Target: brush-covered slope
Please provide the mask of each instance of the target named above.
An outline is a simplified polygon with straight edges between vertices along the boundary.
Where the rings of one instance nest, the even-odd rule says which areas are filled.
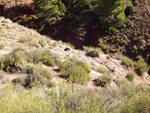
[[[86,113],[88,112],[93,113],[108,112],[106,113],[117,112],[149,112],[149,96],[150,92],[148,84],[150,79],[148,74],[144,72],[143,76],[138,76],[134,71],[134,67],[127,66],[123,65],[127,59],[128,62],[132,61],[126,58],[122,61],[116,60],[105,54],[97,48],[85,47],[85,51],[76,50],[69,44],[64,43],[60,41],[54,41],[49,37],[43,36],[31,29],[29,29],[12,22],[12,21],[3,17],[0,17],[0,86],[0,112],[4,113],[29,112],[36,112],[38,113],[43,112],[47,113],[51,112],[66,113],[70,112],[81,113]]]
[[[16,78],[22,76],[26,78],[28,75],[27,67],[31,65],[38,65],[39,62],[43,67],[51,71],[53,76],[54,82],[63,81],[70,81],[70,78],[62,78],[61,74],[62,74],[59,61],[63,62],[66,60],[73,59],[76,61],[80,61],[83,63],[87,63],[92,68],[92,72],[91,70],[88,75],[90,79],[84,85],[88,88],[94,89],[95,88],[99,88],[99,87],[95,81],[100,77],[106,74],[107,76],[111,78],[112,82],[109,86],[112,87],[116,87],[117,82],[119,78],[123,78],[127,79],[130,72],[135,70],[133,69],[135,68],[128,67],[128,68],[124,65],[122,65],[122,61],[118,60],[116,60],[107,55],[102,53],[103,52],[98,49],[90,48],[86,48],[85,51],[77,50],[71,48],[70,44],[66,44],[60,41],[55,41],[53,40],[49,37],[43,36],[31,29],[29,29],[12,22],[12,21],[3,17],[0,17],[0,21],[1,31],[0,35],[1,43],[0,41],[1,48],[0,52],[2,59],[3,57],[8,56],[13,56],[13,60],[14,59],[21,57],[21,62],[25,63],[21,63],[22,67],[17,67],[16,65],[12,65],[11,63],[5,63],[1,58],[1,63],[3,63],[3,65],[7,64],[8,66],[2,66],[2,64],[1,64],[1,68],[4,72],[4,79],[8,79],[10,81],[14,81],[12,80]],[[145,83],[149,83],[149,77],[147,73],[145,73],[142,77],[136,76],[133,82],[137,84]],[[39,55],[42,55],[47,54],[43,51],[47,51],[47,53],[49,52],[51,57],[47,56],[44,60],[43,62],[43,57]],[[97,54],[98,53],[97,57],[90,57],[92,56],[92,52],[90,52],[95,50]],[[54,61],[55,65],[51,64],[51,61],[45,63],[45,60],[47,61],[47,59],[55,60]],[[26,57],[24,61],[23,60],[22,56]],[[73,72],[69,72],[70,76]],[[77,62],[76,66],[80,65]],[[75,83],[79,83],[76,80],[75,81]],[[14,53],[18,51],[20,53]],[[16,54],[19,54],[17,58]],[[34,60],[37,58],[39,60]],[[19,64],[17,60],[15,61]],[[13,71],[11,71],[15,69],[17,70]],[[9,73],[13,72],[13,74]],[[12,67],[13,69],[10,68]],[[17,69],[20,68],[22,69]],[[67,67],[66,70],[68,69]]]

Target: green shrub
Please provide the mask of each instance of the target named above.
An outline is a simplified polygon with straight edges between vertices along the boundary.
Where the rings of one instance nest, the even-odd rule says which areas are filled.
[[[66,45],[73,49],[75,48],[74,45],[70,44],[72,43],[67,42]]]
[[[21,47],[17,47],[19,48],[15,48],[12,53],[5,56],[1,58],[0,65],[0,69],[3,70],[4,70],[11,73],[16,73],[18,71],[26,71],[23,69],[27,63],[33,63],[37,64],[37,63],[41,62],[46,65],[49,66],[55,66],[55,63],[52,57],[50,52],[46,50],[40,49],[36,49],[28,51],[23,50]]]
[[[52,81],[52,76],[51,72],[47,69],[46,69],[41,66],[29,66],[29,68],[27,70],[27,74],[31,75],[26,79],[26,82],[25,87],[31,87],[29,88],[34,87],[40,85],[45,85],[51,87],[53,85],[51,79]]]
[[[99,57],[100,53],[101,52],[97,49],[93,49],[89,51],[90,56],[93,57]]]
[[[19,47],[15,47],[13,50],[13,53],[20,51],[24,51],[25,49],[25,47],[21,46],[17,46]]]
[[[101,24],[101,30],[105,31],[103,32],[106,33],[110,33],[124,26],[125,16],[124,11],[126,8],[126,0],[112,0],[114,1],[110,0],[99,0],[98,3],[98,7],[96,7],[95,12],[99,17],[99,20]]]
[[[32,38],[28,37],[22,37],[19,39],[21,40],[19,41],[23,43],[32,41]]]
[[[115,55],[114,58],[115,58],[122,61],[122,65],[123,64],[127,66],[134,67],[136,63],[137,62],[135,62],[131,59],[125,56],[119,55]]]
[[[59,76],[67,78],[70,82],[83,84],[87,84],[87,83],[90,79],[91,78],[87,75],[91,72],[91,67],[86,63],[84,63],[75,59],[70,59],[72,60],[67,60],[62,63],[63,62],[59,62],[58,66],[60,71],[61,71],[61,75]]]
[[[98,45],[98,47],[102,49],[105,53],[107,53],[111,50],[110,49],[109,47],[105,45],[100,42]]]
[[[73,85],[69,85],[64,83],[58,84],[58,87],[55,87],[48,89],[48,91],[43,88],[37,89],[39,88],[35,88],[32,90],[26,88],[26,89],[18,85],[15,86],[11,84],[7,84],[4,88],[0,83],[0,88],[2,88],[0,92],[0,111],[6,113],[4,112],[11,113],[16,113],[20,112],[25,113],[31,113],[35,112],[39,113],[42,112],[47,113],[51,112],[60,113],[87,113],[87,111],[90,113],[102,113],[100,112],[109,113],[140,113],[144,112],[145,113],[149,113],[150,111],[150,89],[149,85],[137,85],[135,86],[130,82],[125,79],[127,83],[124,83],[119,87],[115,89],[100,89],[97,93],[95,92],[93,93],[89,92],[83,88],[79,88]]]
[[[82,7],[85,9],[90,9],[91,5],[90,0],[83,0],[82,3]]]
[[[108,73],[109,71],[109,69],[108,68],[103,66],[100,66],[95,70],[101,73]]]
[[[136,62],[129,58],[125,56],[120,55],[116,55],[112,57],[122,61],[123,64],[127,66],[134,67],[135,67],[135,68],[140,75],[144,73],[144,72],[148,72],[149,68],[147,63],[146,63],[142,57],[139,57],[138,61]]]
[[[4,113],[16,113],[20,112],[25,113],[35,113],[33,112],[40,113],[42,112],[47,113],[85,113],[88,111],[91,113],[99,113],[101,112],[100,107],[103,103],[102,104],[103,100],[94,96],[90,95],[86,90],[82,90],[80,89],[69,85],[61,84],[56,88],[55,87],[50,89],[48,90],[50,91],[46,91],[42,89],[38,89],[36,88],[32,90],[33,91],[20,87],[19,85],[14,87],[14,86],[10,84],[3,88],[3,91],[0,92],[0,111]],[[15,101],[15,105],[14,103]]]
[[[145,38],[144,36],[138,36],[140,37],[136,37],[132,40],[139,42],[138,43],[142,42]]]
[[[133,5],[135,6],[139,4],[139,1],[138,0],[134,0]]]
[[[136,73],[132,72],[129,72],[126,77],[127,79],[128,80],[132,82],[136,76]]]
[[[2,44],[0,44],[0,50],[4,48],[4,45]]]
[[[145,62],[143,58],[142,58],[138,60],[135,66],[136,66],[136,69],[139,74],[143,74],[144,72],[148,72],[149,70],[148,64]]]
[[[133,6],[127,6],[125,10],[125,15],[127,16],[133,14],[134,11]]]
[[[40,40],[39,43],[42,47],[46,46],[46,44],[44,40]]]
[[[0,68],[5,71],[12,73],[16,73],[18,71],[24,70],[23,69],[24,66],[22,65],[24,65],[26,61],[26,57],[19,52],[14,52],[16,53],[12,53],[5,56],[1,59],[0,64]]]
[[[127,84],[131,84],[130,83],[126,78],[122,77],[115,79],[115,82],[117,86],[121,87],[122,86],[126,86]]]
[[[100,78],[96,80],[96,85],[104,87],[107,87],[112,81],[112,76],[110,74],[104,73],[103,75],[99,77]]]
[[[91,5],[93,6],[97,5],[97,1],[93,1],[95,0],[91,1]]]
[[[20,40],[20,42],[24,42],[23,43],[28,41],[28,38],[26,37],[21,37]]]
[[[28,52],[27,53],[27,58],[29,62],[33,63],[37,63],[41,62],[46,65],[49,66],[53,66],[51,67],[55,66],[55,63],[52,57],[50,52],[46,50],[42,49],[35,49],[33,50],[32,50]]]

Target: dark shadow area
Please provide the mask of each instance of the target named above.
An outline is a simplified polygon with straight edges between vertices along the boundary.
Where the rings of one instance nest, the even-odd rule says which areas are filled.
[[[0,5],[0,16],[4,16],[4,6],[2,5]]]
[[[9,8],[5,8],[5,10],[3,10],[5,18],[6,17],[17,17],[27,15],[29,16],[34,14],[33,7],[30,5],[16,5],[18,6],[14,6]]]
[[[85,56],[90,57],[90,53],[87,52],[85,55]]]
[[[58,69],[54,69],[55,72],[60,72],[60,70]]]

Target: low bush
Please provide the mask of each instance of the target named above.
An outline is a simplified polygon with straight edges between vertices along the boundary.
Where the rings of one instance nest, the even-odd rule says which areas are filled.
[[[133,5],[135,6],[139,4],[139,1],[138,0],[134,0]]]
[[[129,72],[126,77],[127,79],[128,80],[132,82],[136,76],[136,73],[132,72]]]
[[[137,62],[136,62],[129,58],[125,56],[120,55],[116,55],[112,57],[114,58],[122,61],[123,64],[127,66],[134,67],[136,70],[140,75],[144,73],[144,72],[148,72],[149,68],[147,63],[144,61],[143,57],[139,57],[137,60]]]
[[[140,43],[146,38],[143,36],[138,36],[140,37],[136,37],[132,40],[139,42],[137,43]]]
[[[46,65],[49,66],[55,66],[55,63],[52,57],[50,52],[46,50],[40,49],[36,49],[28,51],[26,51],[20,47],[16,48],[15,48],[12,53],[0,58],[1,59],[0,62],[0,69],[3,70],[4,70],[11,73],[16,73],[18,71],[23,71],[23,69],[27,63],[32,63],[36,64],[40,62],[41,62]],[[24,71],[26,71],[25,69]]]
[[[21,52],[25,51],[25,47],[21,46],[17,46],[19,47],[15,47],[13,50],[13,53],[20,51],[23,51]]]
[[[40,85],[45,85],[50,87],[54,85],[53,84],[51,80],[52,80],[52,76],[51,72],[47,69],[46,69],[41,66],[29,66],[27,70],[27,74],[29,74],[29,76],[26,80],[26,82],[25,87],[29,87],[30,88]]]
[[[112,57],[114,58],[122,61],[122,65],[123,64],[127,66],[134,67],[136,63],[137,62],[135,62],[131,59],[125,56],[120,55],[116,55]]]
[[[95,48],[88,46],[90,47],[85,46],[83,47],[84,51],[85,51],[89,53],[91,57],[100,57],[98,56],[104,52],[99,48]]]
[[[112,76],[110,74],[104,73],[103,75],[99,77],[100,78],[96,80],[96,85],[98,86],[107,87],[112,81]]]
[[[46,44],[44,40],[40,40],[39,43],[42,47],[46,46]]]
[[[75,59],[70,59],[72,60],[67,60],[63,62],[59,62],[58,66],[60,71],[61,71],[61,77],[67,78],[68,80],[69,81],[75,83],[83,84],[87,84],[87,83],[90,79],[90,77],[88,76],[91,71],[91,67],[86,63],[79,61]]]
[[[135,66],[137,71],[139,74],[143,74],[144,72],[148,72],[149,70],[148,64],[145,62],[143,58],[142,58],[137,61]]]
[[[66,45],[73,49],[75,48],[74,45],[70,44],[72,43],[67,42]]]
[[[28,37],[22,37],[19,39],[21,40],[19,41],[23,43],[32,41],[32,38]]]
[[[28,38],[26,37],[21,37],[20,40],[20,42],[24,42],[23,43],[28,41]]]
[[[99,57],[100,51],[97,49],[93,49],[89,51],[90,56],[93,57]]]
[[[103,50],[104,53],[108,53],[110,50],[109,46],[107,46],[103,44],[100,42],[98,45],[99,48]]]
[[[108,68],[103,66],[100,66],[95,70],[101,73],[108,73],[109,71],[109,69]]]
[[[20,112],[25,113],[34,113],[32,112],[41,113],[41,112],[48,113],[86,113],[87,111],[91,113],[99,113],[101,112],[100,107],[102,104],[102,99],[98,98],[94,97],[96,96],[91,96],[86,90],[82,90],[80,89],[69,85],[61,84],[56,88],[55,87],[50,89],[49,91],[46,91],[42,89],[36,89],[36,88],[33,90],[32,91],[21,87],[19,85],[15,87],[14,88],[12,84],[11,86],[10,84],[5,87],[4,87],[3,91],[0,92],[0,111],[4,113],[16,113]],[[15,101],[15,105],[14,103]]]
[[[41,62],[46,65],[49,66],[53,66],[51,67],[55,66],[55,63],[52,57],[50,52],[46,50],[42,49],[35,49],[33,50],[32,50],[28,52],[27,53],[27,58],[29,62],[33,63],[37,63]]]
[[[6,72],[15,73],[18,71],[19,71],[23,70],[25,62],[26,62],[26,57],[19,52],[15,52],[10,54],[9,54],[1,58],[0,65],[0,69],[6,71]]]

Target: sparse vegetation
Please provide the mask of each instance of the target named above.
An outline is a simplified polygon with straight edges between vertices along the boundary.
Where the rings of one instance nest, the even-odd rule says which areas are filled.
[[[24,43],[27,42],[31,42],[33,39],[29,37],[21,37],[20,40],[20,42]]]
[[[26,37],[21,37],[20,40],[20,42],[24,42],[23,43],[28,41],[28,38]]]
[[[149,68],[147,63],[145,62],[143,58],[140,58],[137,62],[135,66],[137,71],[139,74],[143,74],[144,72],[148,72]]]
[[[112,81],[112,76],[110,74],[104,73],[103,75],[99,77],[100,78],[96,80],[96,85],[104,87],[107,87],[109,84],[110,86],[110,84]]]
[[[143,36],[138,36],[140,37],[136,37],[132,40],[139,42],[142,42],[143,41],[145,37]]]
[[[91,71],[91,67],[86,63],[79,61],[75,59],[70,59],[72,60],[67,60],[63,62],[59,62],[58,66],[59,68],[61,73],[61,77],[67,78],[70,82],[82,84],[87,84],[90,79],[90,77],[88,76]]]
[[[123,64],[127,66],[134,67],[135,67],[135,68],[140,75],[144,73],[144,72],[148,72],[149,68],[147,63],[146,63],[142,57],[141,58],[136,61],[138,62],[136,62],[129,58],[125,56],[120,55],[116,55],[112,57],[122,61]]]
[[[74,45],[70,44],[72,43],[67,42],[66,45],[73,49],[75,48]]]
[[[114,58],[122,61],[123,64],[127,66],[134,67],[136,63],[137,62],[135,62],[131,59],[125,56],[120,55],[116,55],[112,57]]]
[[[46,46],[46,44],[44,40],[40,40],[39,43],[42,47]]]
[[[18,47],[13,50],[13,53],[7,55],[1,58],[0,65],[0,69],[3,70],[4,70],[11,73],[16,73],[18,71],[23,71],[24,69],[23,70],[24,66],[28,63],[27,62],[36,64],[40,62],[41,62],[46,65],[49,66],[55,66],[55,63],[52,57],[51,58],[51,53],[49,51],[41,49],[36,49],[28,51],[25,51],[22,47]]]
[[[27,68],[27,72],[30,76],[26,79],[26,82],[25,87],[31,87],[29,88],[34,87],[40,85],[45,85],[50,87],[54,85],[51,80],[52,80],[52,76],[51,72],[47,69],[46,69],[41,66],[29,66],[28,70]]]
[[[110,48],[109,47],[105,45],[100,42],[98,45],[98,47],[104,51],[104,53],[108,53],[110,50]]]
[[[37,63],[41,62],[46,65],[49,66],[53,66],[51,67],[55,66],[55,63],[52,57],[50,52],[46,50],[42,49],[34,49],[28,52],[27,53],[27,58],[29,62],[33,63]]]
[[[100,66],[95,70],[101,73],[108,73],[109,71],[109,69],[108,68],[103,66]]]
[[[136,76],[136,73],[132,72],[129,72],[126,77],[127,79],[128,80],[132,82]]]

